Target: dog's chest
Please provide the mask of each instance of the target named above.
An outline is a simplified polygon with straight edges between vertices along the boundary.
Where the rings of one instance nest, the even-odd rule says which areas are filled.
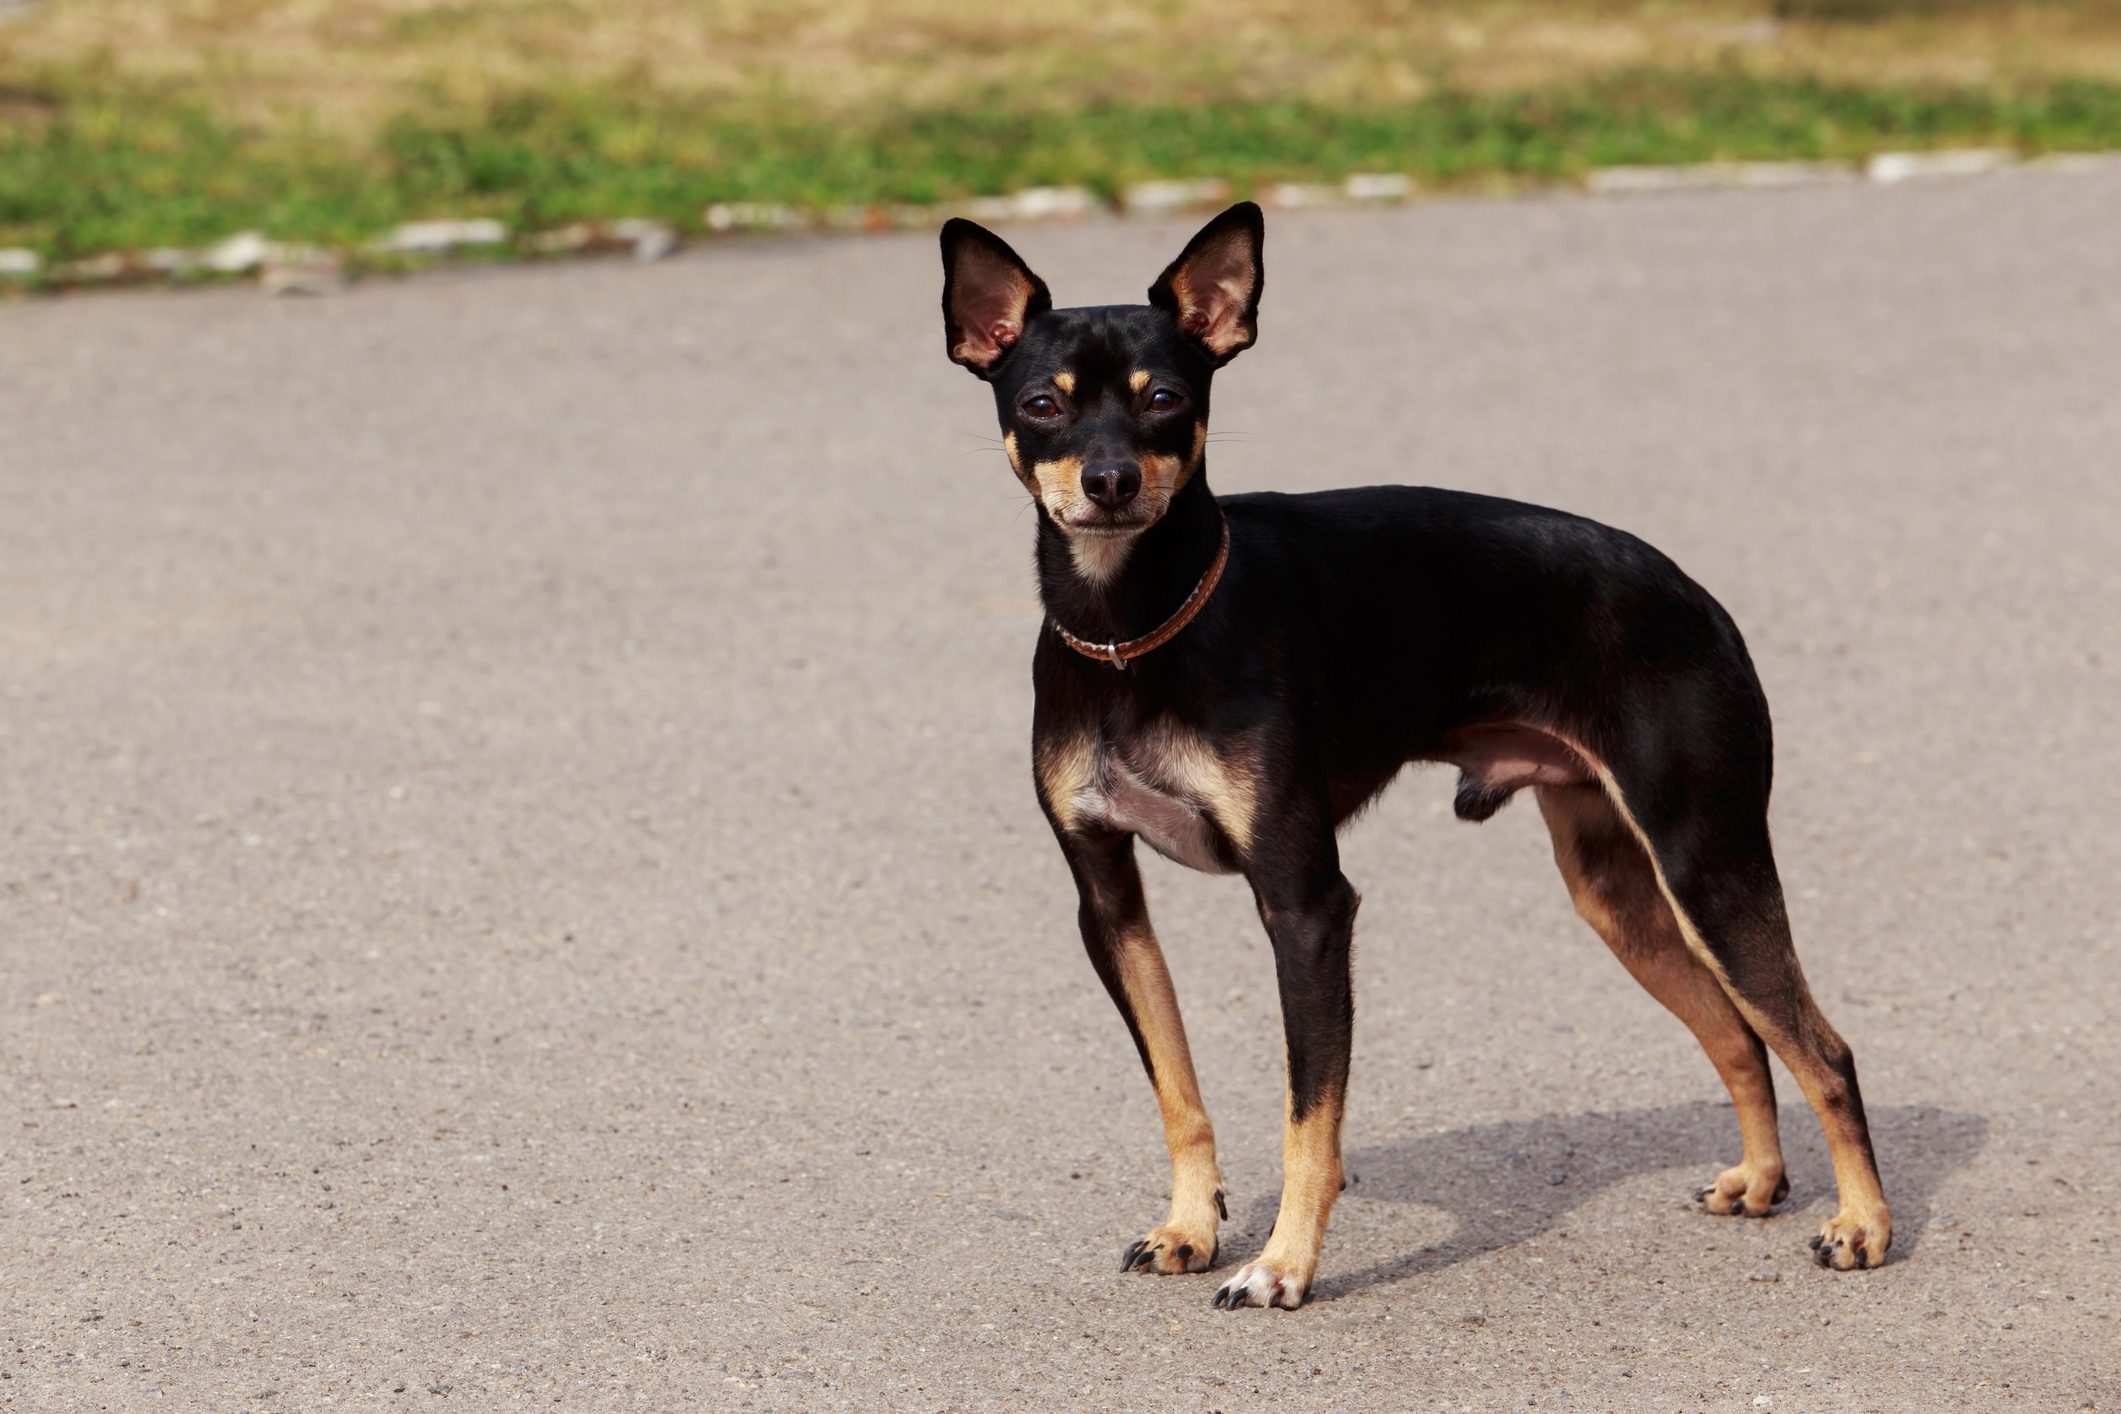
[[[1193,752],[1166,741],[1149,738],[1120,742],[1100,741],[1092,757],[1089,779],[1072,803],[1081,817],[1136,835],[1165,857],[1205,873],[1229,873],[1235,868],[1221,844],[1209,807],[1210,783],[1198,778],[1203,774]]]

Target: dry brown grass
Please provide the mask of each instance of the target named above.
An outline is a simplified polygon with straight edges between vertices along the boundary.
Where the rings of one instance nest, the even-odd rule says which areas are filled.
[[[346,136],[361,134],[427,93],[474,101],[496,92],[619,78],[735,105],[794,103],[824,113],[889,106],[944,107],[994,95],[1015,106],[1074,107],[1108,97],[1292,97],[1348,107],[1401,102],[1444,87],[1517,91],[1645,66],[1682,70],[1735,63],[1752,71],[1867,83],[2030,84],[2070,75],[2121,80],[2121,4],[2113,0],[1778,0],[1712,0],[1696,4],[1622,0],[1081,0],[1055,7],[978,7],[961,0],[114,0],[46,0],[0,26],[0,75],[43,72],[171,83],[226,116],[273,127],[300,117]],[[1821,13],[1882,13],[1861,23],[1803,17]]]

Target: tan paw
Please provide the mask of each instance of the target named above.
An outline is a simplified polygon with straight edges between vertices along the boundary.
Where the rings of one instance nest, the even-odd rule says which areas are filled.
[[[1132,1243],[1123,1255],[1123,1271],[1143,1271],[1166,1275],[1206,1271],[1213,1263],[1217,1248],[1217,1235],[1212,1221],[1204,1226],[1171,1222],[1159,1227],[1142,1239]]]
[[[1819,1265],[1841,1271],[1876,1268],[1884,1263],[1891,1233],[1889,1213],[1882,1206],[1866,1213],[1855,1213],[1845,1209],[1827,1222],[1819,1235],[1811,1239],[1810,1246]]]
[[[1697,1191],[1695,1197],[1708,1213],[1727,1216],[1765,1217],[1789,1193],[1789,1184],[1779,1164],[1763,1164],[1756,1167],[1740,1164],[1724,1171],[1708,1186]]]
[[[1263,1259],[1244,1265],[1216,1291],[1213,1303],[1218,1308],[1233,1310],[1248,1306],[1294,1308],[1302,1305],[1316,1268],[1299,1272],[1290,1267]]]

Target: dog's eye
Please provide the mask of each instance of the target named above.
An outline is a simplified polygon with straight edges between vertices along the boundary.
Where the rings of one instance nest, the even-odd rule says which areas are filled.
[[[1159,412],[1173,411],[1183,403],[1183,398],[1179,393],[1167,388],[1160,388],[1151,395],[1148,405],[1151,410]]]
[[[1050,395],[1040,394],[1025,400],[1021,406],[1024,413],[1033,418],[1048,418],[1058,415],[1060,410],[1057,401]]]

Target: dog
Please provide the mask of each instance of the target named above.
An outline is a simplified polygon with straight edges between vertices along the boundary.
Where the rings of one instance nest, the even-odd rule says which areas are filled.
[[[1767,823],[1773,752],[1768,704],[1738,629],[1722,607],[1663,554],[1627,533],[1559,511],[1466,492],[1400,487],[1218,497],[1209,489],[1205,453],[1213,375],[1255,341],[1264,272],[1262,211],[1242,202],[1209,221],[1149,288],[1147,305],[1054,309],[1047,286],[1000,237],[963,218],[941,228],[947,354],[991,386],[1009,464],[1037,507],[1036,568],[1046,617],[1034,654],[1033,766],[1037,796],[1078,888],[1080,932],[1092,963],[1129,1028],[1159,1105],[1173,1174],[1169,1218],[1125,1249],[1123,1269],[1168,1275],[1212,1268],[1227,1212],[1214,1141],[1169,975],[1145,907],[1134,841],[1195,869],[1245,877],[1275,957],[1286,1044],[1284,1183],[1270,1239],[1214,1292],[1216,1307],[1299,1307],[1313,1286],[1330,1212],[1343,1185],[1341,1137],[1353,1018],[1349,949],[1359,896],[1340,869],[1336,833],[1411,763],[1457,767],[1456,815],[1479,823],[1531,787],[1575,908],[1647,990],[1692,1030],[1731,1093],[1743,1157],[1695,1195],[1710,1214],[1763,1217],[1788,1193],[1767,1053],[1772,1046],[1804,1089],[1830,1144],[1840,1206],[1810,1243],[1819,1265],[1844,1272],[1882,1264],[1892,1235],[1850,1049],[1815,1005],[1794,952]]]

